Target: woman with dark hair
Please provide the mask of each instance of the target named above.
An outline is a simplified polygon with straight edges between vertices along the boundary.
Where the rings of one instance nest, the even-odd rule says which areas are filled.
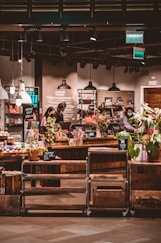
[[[120,120],[120,129],[122,130],[126,130],[128,132],[136,132],[136,128],[132,125],[132,122],[131,124],[129,120],[133,115],[134,109],[131,107],[127,107],[125,110],[125,112],[123,116]]]
[[[66,102],[61,102],[63,103],[59,103],[56,110],[54,114],[54,116],[56,119],[55,123],[56,121],[56,123],[63,122],[64,122],[64,117],[63,113],[66,107]]]
[[[40,127],[40,133],[45,133],[46,131],[46,121],[49,116],[52,116],[50,117],[54,116],[55,111],[54,107],[48,107],[43,116],[41,120]]]

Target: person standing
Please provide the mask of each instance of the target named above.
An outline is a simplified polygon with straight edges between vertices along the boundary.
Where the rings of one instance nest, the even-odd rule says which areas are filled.
[[[64,117],[63,113],[66,107],[66,102],[61,102],[63,103],[59,103],[56,110],[54,114],[54,116],[56,119],[55,123],[65,122],[64,121]]]
[[[48,117],[51,116],[51,117],[54,116],[55,110],[55,108],[53,107],[48,107],[43,116],[42,117],[40,125],[40,133],[45,133],[46,131],[46,122]]]
[[[134,111],[132,107],[127,107],[125,110],[125,112],[123,116],[121,118],[119,124],[120,122],[119,126],[120,124],[120,130],[126,130],[128,132],[136,132],[137,129],[135,127],[132,123],[131,124],[129,119],[133,117],[133,113]]]

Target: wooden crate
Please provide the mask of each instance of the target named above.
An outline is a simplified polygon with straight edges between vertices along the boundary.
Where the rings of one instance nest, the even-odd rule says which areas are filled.
[[[132,190],[131,193],[131,207],[137,209],[161,209],[161,191],[155,190]]]
[[[126,192],[124,191],[115,190],[111,191],[98,190],[94,192],[93,197],[93,206],[96,207],[116,208],[126,208],[127,206]]]
[[[9,216],[16,216],[20,215],[20,195],[0,195],[0,215]]]
[[[5,194],[10,195],[20,195],[21,185],[21,172],[19,171],[4,171],[5,179]]]

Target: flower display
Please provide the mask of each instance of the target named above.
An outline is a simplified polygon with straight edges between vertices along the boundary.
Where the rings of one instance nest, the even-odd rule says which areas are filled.
[[[107,133],[109,122],[106,116],[105,115],[105,114],[99,112],[101,111],[97,110],[96,113],[96,127],[99,129],[100,133],[106,135],[104,134],[108,134]]]
[[[46,123],[46,127],[47,131],[46,132],[46,139],[47,143],[52,144],[53,144],[56,138],[56,134],[57,134],[61,131],[62,131],[61,125],[59,123],[55,123],[56,119],[55,117],[48,117]]]
[[[138,133],[139,131],[140,136],[138,136],[138,141],[146,146],[147,151],[153,154],[156,154],[158,150],[158,149],[161,145],[161,109],[157,108],[151,108],[147,103],[143,103],[141,106],[143,111],[142,112],[141,114],[135,113],[134,113],[132,119],[131,117],[131,121],[132,121],[136,120],[139,125],[138,129],[139,127]]]

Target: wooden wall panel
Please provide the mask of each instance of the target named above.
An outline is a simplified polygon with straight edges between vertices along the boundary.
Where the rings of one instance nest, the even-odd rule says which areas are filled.
[[[144,88],[144,102],[148,103],[150,107],[154,108],[155,107],[161,108],[161,86],[159,89],[159,87],[157,88]]]

